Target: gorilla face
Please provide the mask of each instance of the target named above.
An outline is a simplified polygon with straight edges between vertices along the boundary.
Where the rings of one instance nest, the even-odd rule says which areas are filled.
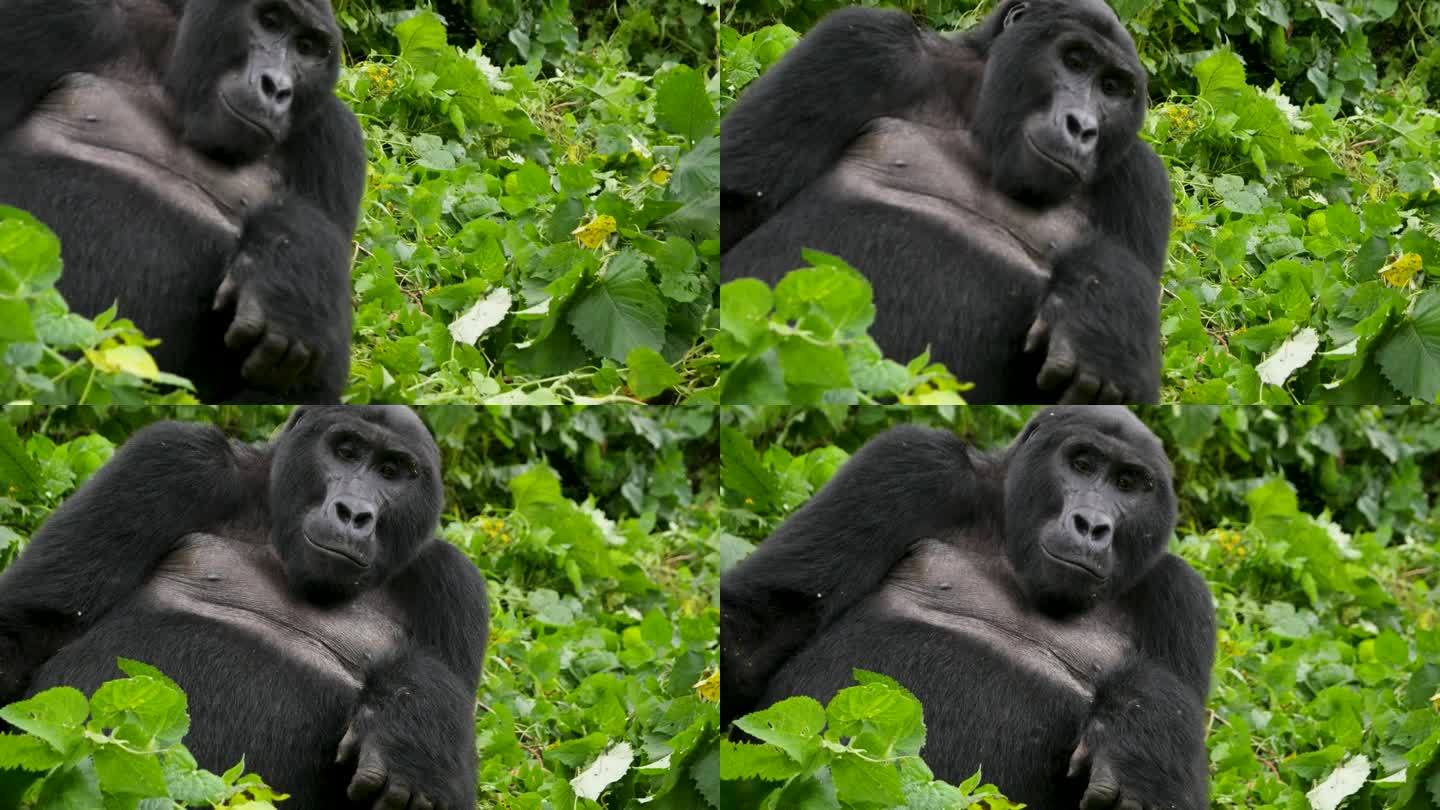
[[[989,48],[976,111],[976,133],[992,160],[994,181],[1006,193],[1020,200],[1044,204],[1058,202],[1090,184],[1116,164],[1139,133],[1146,105],[1146,80],[1131,39],[1111,10],[1098,0],[1063,2],[1056,0],[1008,0],[995,11],[990,30],[999,30]]]
[[[1007,553],[1024,590],[1045,610],[1062,613],[1080,610],[1128,590],[1162,555],[1176,516],[1169,463],[1156,437],[1125,408],[1078,407],[1067,409],[1052,409],[1036,414],[1010,451],[1005,493]]]
[[[238,164],[255,160],[285,141],[295,126],[315,113],[337,80],[339,67],[339,31],[330,8],[324,0],[250,0],[241,3],[224,0],[193,0],[184,6],[166,84],[177,104],[184,137],[194,148],[215,158]]]
[[[276,447],[271,480],[272,540],[284,565],[288,581],[297,592],[314,601],[345,599],[379,584],[408,564],[422,544],[434,536],[442,500],[438,454],[433,439],[415,414],[404,407],[351,408],[297,409]]]

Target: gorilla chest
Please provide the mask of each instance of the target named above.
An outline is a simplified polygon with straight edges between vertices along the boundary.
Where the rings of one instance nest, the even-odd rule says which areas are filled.
[[[158,85],[83,73],[66,75],[13,135],[12,148],[28,153],[80,162],[128,181],[184,215],[236,237],[247,213],[269,200],[279,189],[279,172],[268,160],[241,166],[228,166],[204,156],[183,142],[176,133],[168,103]]]
[[[944,227],[973,248],[1012,268],[1047,277],[1055,254],[1076,242],[1088,228],[1085,214],[1073,201],[1044,209],[1031,208],[996,190],[985,176],[983,158],[968,131],[941,128],[901,119],[886,118],[873,121],[868,130],[852,143],[830,179],[834,193],[846,198],[864,200],[900,209]]]
[[[289,592],[281,565],[268,545],[255,545],[209,534],[191,534],[182,539],[176,550],[163,559],[144,588],[143,596],[149,607],[164,612],[178,612],[225,626],[227,631],[241,633],[273,649],[278,655],[354,687],[360,686],[372,661],[401,646],[407,631],[383,590],[369,591],[350,601],[333,605],[316,605]]]
[[[1092,697],[1101,675],[1121,664],[1131,652],[1130,623],[1125,615],[1106,603],[1077,616],[1053,617],[1037,611],[1018,588],[1004,558],[999,554],[971,550],[931,539],[921,543],[889,573],[871,607],[885,617],[923,624],[970,646],[974,650],[990,653],[1032,676],[1087,699]]]

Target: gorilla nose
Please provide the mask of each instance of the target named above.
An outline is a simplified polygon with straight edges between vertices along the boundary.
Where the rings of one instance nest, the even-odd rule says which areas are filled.
[[[1098,122],[1093,115],[1088,112],[1071,110],[1064,114],[1065,133],[1073,146],[1082,154],[1090,152],[1094,148],[1099,133]]]
[[[337,529],[347,538],[352,540],[364,540],[373,535],[376,509],[373,504],[361,499],[348,497],[339,497],[332,502],[331,516]]]
[[[259,78],[260,100],[265,110],[273,116],[279,117],[285,115],[288,111],[294,94],[292,81],[288,75],[282,71],[269,69],[261,71]]]
[[[1106,543],[1110,542],[1113,526],[1111,519],[1102,513],[1093,509],[1081,508],[1073,511],[1070,517],[1071,527],[1078,539],[1094,543]]]

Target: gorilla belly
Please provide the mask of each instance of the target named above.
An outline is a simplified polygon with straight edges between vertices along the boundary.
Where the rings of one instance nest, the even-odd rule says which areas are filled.
[[[227,166],[198,153],[178,138],[160,87],[144,82],[134,84],[92,74],[71,74],[63,78],[4,146],[5,151],[73,162],[122,178],[186,218],[237,239],[246,213],[272,198],[279,186],[279,174],[267,161],[238,167]],[[0,174],[0,200],[24,190],[7,188],[10,180]]]
[[[1079,791],[1064,775],[1101,673],[1122,662],[1130,650],[1124,619],[1106,610],[1058,621],[1032,611],[1012,583],[1004,557],[934,540],[923,542],[893,570],[877,592],[850,610],[784,665],[770,682],[762,705],[802,693],[823,701],[853,682],[852,669],[866,669],[892,676],[923,701],[928,741],[922,754],[937,776],[953,782],[965,779],[979,769],[1014,798],[1040,808],[1078,805]]]

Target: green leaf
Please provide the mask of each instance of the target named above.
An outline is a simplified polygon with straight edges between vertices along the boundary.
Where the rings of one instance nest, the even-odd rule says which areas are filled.
[[[831,762],[830,767],[838,798],[843,802],[879,805],[883,807],[894,807],[903,805],[905,801],[899,773],[890,762],[873,762],[853,754],[846,753]]]
[[[147,798],[163,798],[167,796],[168,790],[161,766],[154,756],[130,752],[114,745],[104,745],[93,753],[95,771],[102,789],[109,794]]]
[[[743,731],[764,742],[773,744],[785,752],[792,760],[802,763],[821,750],[820,733],[824,729],[826,717],[824,708],[811,697],[798,696],[785,699],[764,710],[747,715],[736,720],[735,725]]]
[[[30,733],[49,744],[54,750],[62,754],[67,754],[83,739],[83,725],[89,713],[89,705],[84,695],[77,690],[69,687],[56,687],[44,691],[29,699],[15,703],[0,709],[0,717],[21,731]]]
[[[770,507],[774,504],[774,497],[779,488],[778,480],[764,465],[750,440],[736,429],[723,425],[720,430],[721,471],[722,483],[737,503],[748,500],[756,512]]]
[[[688,66],[681,65],[671,69],[661,78],[656,94],[656,120],[666,130],[685,136],[692,144],[711,134],[718,119],[705,87],[705,77],[701,72]]]
[[[1403,394],[1432,404],[1440,395],[1440,292],[1429,291],[1419,296],[1410,315],[1378,350],[1377,359],[1386,378]]]
[[[569,322],[574,332],[587,349],[600,356],[623,362],[632,350],[642,347],[659,352],[664,345],[666,316],[665,304],[654,284],[650,281],[643,258],[629,251],[615,255],[602,278],[577,297],[569,314]]]
[[[657,351],[642,347],[632,350],[626,358],[627,372],[627,383],[632,393],[640,399],[651,399],[683,381],[682,377]]]

